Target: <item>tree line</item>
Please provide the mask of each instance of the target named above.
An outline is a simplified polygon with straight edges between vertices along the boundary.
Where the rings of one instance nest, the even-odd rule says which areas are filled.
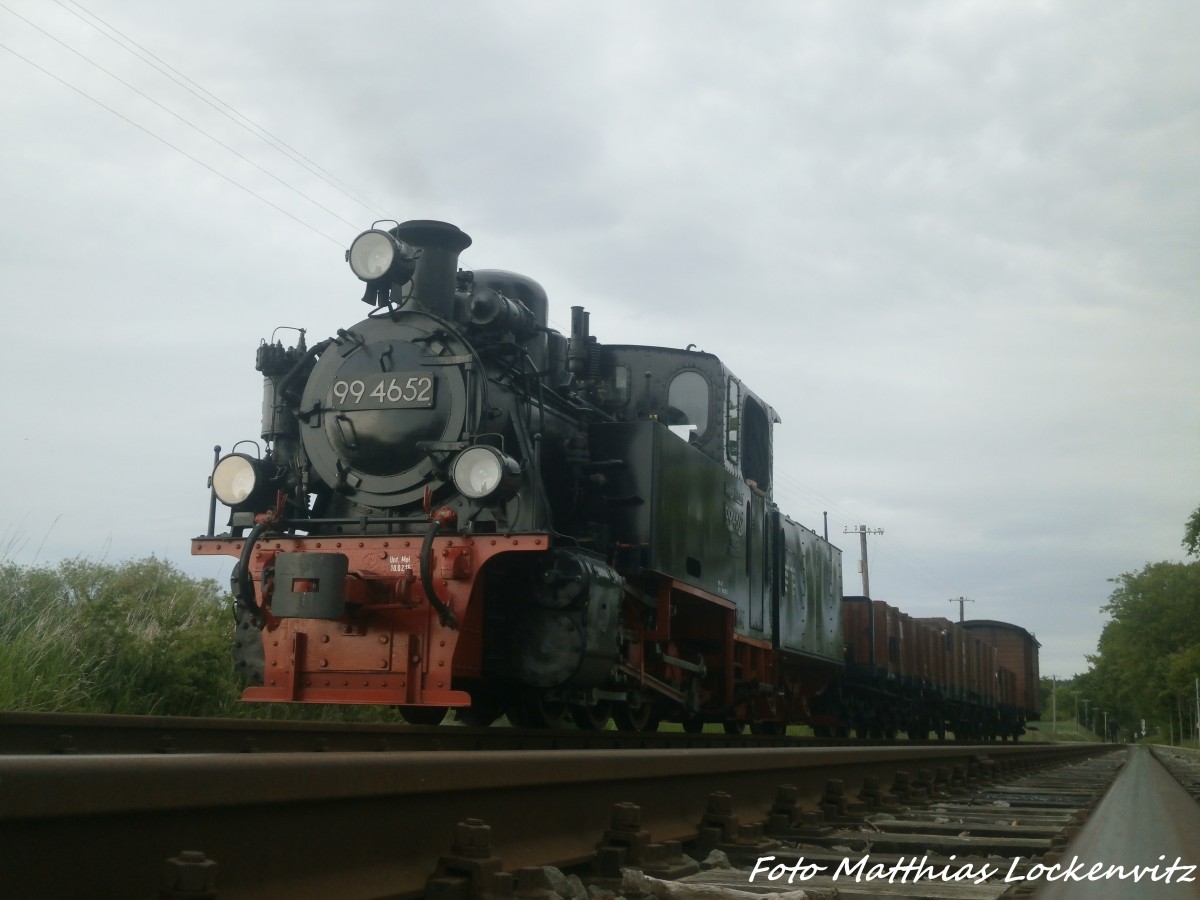
[[[1186,522],[1182,546],[1189,561],[1147,563],[1142,570],[1112,578],[1115,588],[1101,611],[1111,616],[1101,632],[1096,654],[1088,657],[1090,671],[1075,678],[1072,687],[1085,701],[1087,724],[1099,733],[1103,716],[1106,712],[1111,736],[1132,737],[1145,732],[1167,740],[1196,742],[1196,680],[1200,675],[1200,507]]]

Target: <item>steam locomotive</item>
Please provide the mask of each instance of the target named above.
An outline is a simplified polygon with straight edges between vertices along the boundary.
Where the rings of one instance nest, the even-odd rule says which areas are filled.
[[[421,220],[377,223],[355,239],[345,255],[371,310],[360,322],[313,346],[260,343],[255,366],[263,375],[262,452],[219,455],[212,470],[208,533],[193,541],[193,553],[234,556],[235,653],[248,701],[395,705],[413,724],[439,723],[450,708],[467,724],[489,724],[504,714],[519,727],[555,727],[570,719],[580,728],[654,729],[664,719],[696,731],[709,721],[770,734],[802,722],[822,731],[1016,736],[1033,709],[1001,675],[995,650],[966,653],[980,639],[945,622],[910,631],[891,634],[886,603],[843,599],[839,548],[782,513],[773,501],[772,409],[714,355],[693,349],[601,344],[591,333],[589,313],[573,306],[569,336],[548,326],[546,292],[530,278],[503,270],[459,270],[458,257],[472,240],[451,223]],[[217,500],[231,510],[227,533],[214,534]]]

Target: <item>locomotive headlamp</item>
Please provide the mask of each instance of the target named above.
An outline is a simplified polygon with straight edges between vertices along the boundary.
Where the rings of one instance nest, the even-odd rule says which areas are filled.
[[[244,454],[230,454],[219,460],[214,468],[212,475],[212,488],[218,499],[224,504],[232,508],[237,508],[255,499],[260,494],[267,481],[260,468],[258,461]]]
[[[366,283],[386,280],[399,283],[407,282],[412,276],[415,265],[415,253],[413,249],[390,233],[379,229],[371,229],[357,236],[346,253],[346,258],[354,274]]]
[[[451,472],[453,482],[460,493],[472,500],[488,499],[502,501],[512,496],[520,486],[520,464],[496,449],[486,445],[477,445],[462,451],[454,461]]]

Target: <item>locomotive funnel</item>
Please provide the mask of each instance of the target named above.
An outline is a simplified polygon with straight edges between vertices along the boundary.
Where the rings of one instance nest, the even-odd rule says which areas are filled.
[[[398,225],[392,232],[398,239],[419,250],[413,277],[413,298],[410,302],[443,318],[451,319],[454,311],[454,296],[459,253],[471,245],[472,239],[453,224],[433,220],[411,220]]]

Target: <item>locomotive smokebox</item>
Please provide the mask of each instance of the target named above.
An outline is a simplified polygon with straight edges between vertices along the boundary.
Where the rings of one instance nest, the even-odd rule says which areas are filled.
[[[391,231],[398,239],[419,250],[412,282],[413,304],[443,318],[451,319],[454,312],[454,296],[459,253],[471,245],[472,239],[453,224],[432,220],[412,220],[399,225]]]

